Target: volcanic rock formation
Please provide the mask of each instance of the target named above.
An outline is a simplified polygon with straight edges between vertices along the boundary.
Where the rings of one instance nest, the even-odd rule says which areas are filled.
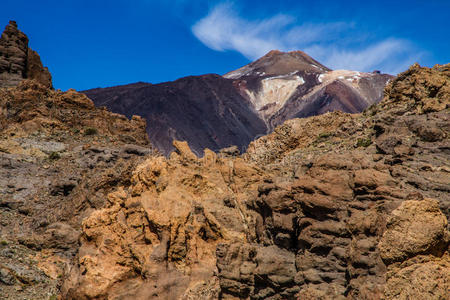
[[[99,109],[84,95],[71,90],[65,93],[52,90],[33,80],[24,80],[17,87],[0,89],[0,274],[0,299],[47,299],[58,294],[65,270],[72,265],[73,256],[78,252],[81,222],[95,210],[104,206],[107,193],[116,189],[116,185],[128,186],[131,172],[144,156],[155,152],[149,143],[145,128],[145,121],[139,117],[133,117],[131,121],[124,116]]]
[[[449,158],[450,64],[426,68],[415,65],[387,84],[383,100],[359,114],[332,112],[307,118],[288,120],[268,134],[252,142],[242,156],[236,146],[223,149],[217,153],[206,148],[200,159],[185,142],[173,141],[175,151],[165,158],[149,144],[144,119],[135,116],[130,118],[95,107],[89,98],[72,90],[65,92],[55,91],[35,80],[24,80],[14,87],[0,88],[0,298],[6,299],[447,299],[450,286],[450,235],[448,221],[450,214],[450,163]]]
[[[134,170],[129,189],[121,188],[108,195],[106,207],[96,211],[83,221],[79,252],[62,289],[64,298],[75,299],[362,299],[444,299],[448,294],[450,275],[448,218],[450,214],[448,137],[450,132],[449,112],[450,98],[450,65],[425,68],[415,65],[388,85],[384,100],[362,114],[354,115],[336,112],[304,119],[293,119],[276,128],[274,132],[251,143],[243,157],[228,149],[218,154],[205,148],[203,158],[198,158],[185,142],[174,142],[175,151],[167,158],[161,156],[151,157]]]
[[[15,21],[10,21],[6,27],[0,38],[0,87],[14,86],[19,84],[24,79],[33,79],[47,87],[52,88],[52,80],[51,75],[47,68],[42,65],[39,55],[28,46],[28,37],[18,29]]]
[[[381,100],[383,90],[391,75],[341,70],[332,71],[300,51],[285,53],[278,51],[272,51],[253,63],[221,76],[213,74],[187,77],[175,81],[155,85],[143,83],[84,91],[94,102],[97,106],[105,106],[115,112],[130,116],[134,113],[147,119],[149,137],[153,144],[165,154],[169,154],[173,149],[172,143],[174,139],[188,141],[193,151],[199,155],[205,147],[215,151],[235,144],[241,151],[255,138],[271,131],[286,120],[298,117],[306,117],[337,110],[352,113],[360,112],[368,106]]]

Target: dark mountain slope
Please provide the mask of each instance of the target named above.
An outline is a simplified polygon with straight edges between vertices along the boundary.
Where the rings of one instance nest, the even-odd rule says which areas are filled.
[[[209,148],[215,151],[233,144],[243,149],[256,137],[272,130],[286,120],[296,117],[306,117],[337,110],[352,113],[360,112],[370,105],[381,100],[385,84],[392,76],[384,74],[340,70],[332,71],[301,51],[286,52],[272,51],[256,61],[223,76],[215,75],[191,76],[174,81],[159,84],[139,83],[114,87],[88,90],[83,92],[98,106],[105,106],[112,111],[129,116],[136,114],[147,119],[150,140],[163,154],[169,154],[173,149],[172,143],[174,139],[188,141],[195,153],[202,153],[202,148]]]
[[[156,147],[167,155],[173,149],[172,140],[188,140],[194,151],[201,154],[204,147],[209,148],[215,151],[230,145],[246,145],[258,135],[266,133],[266,126],[251,107],[250,103],[239,94],[232,81],[218,75],[208,74],[209,75],[187,77],[175,81],[153,85],[141,83],[111,88],[89,90],[84,92],[99,106],[105,105],[114,112],[123,113],[128,116],[137,114],[147,119],[149,136]]]

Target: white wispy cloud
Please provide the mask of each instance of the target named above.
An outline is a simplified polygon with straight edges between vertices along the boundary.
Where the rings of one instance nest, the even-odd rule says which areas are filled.
[[[308,23],[298,24],[297,20],[292,16],[284,14],[277,14],[267,18],[255,20],[248,20],[241,17],[230,3],[223,3],[214,7],[207,15],[192,26],[192,32],[205,46],[218,51],[225,51],[230,50],[239,52],[250,60],[257,59],[271,50],[276,49],[284,51],[302,50],[329,67],[335,69],[348,69],[366,71],[377,69],[394,74],[405,69],[419,58],[420,54],[415,52],[411,43],[402,39],[391,37],[362,46],[358,41],[364,38],[357,36],[363,34],[353,31],[356,25],[350,22],[316,23]]]
[[[241,53],[249,59],[254,59],[262,55],[271,50],[283,47],[283,41],[277,36],[276,32],[280,32],[281,30],[292,22],[291,17],[284,15],[279,15],[263,20],[253,22],[243,19],[236,15],[229,4],[220,4],[213,9],[208,15],[196,23],[192,28],[194,35],[209,48],[219,51],[231,50],[235,50]]]

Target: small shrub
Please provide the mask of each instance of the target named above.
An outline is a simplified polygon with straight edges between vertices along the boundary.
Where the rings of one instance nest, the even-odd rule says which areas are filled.
[[[98,132],[99,131],[95,128],[88,127],[90,128],[86,128],[84,132],[84,135],[87,136],[92,135],[96,135]]]
[[[365,147],[365,148],[371,145],[372,143],[371,139],[369,138],[358,138],[356,146],[359,147]]]
[[[8,242],[5,240],[1,240],[0,243],[0,245],[4,246],[8,245]]]
[[[57,152],[53,152],[49,155],[49,159],[52,160],[57,160],[61,158],[60,154]]]
[[[375,104],[373,104],[371,105],[363,111],[363,114],[367,116],[375,116],[377,113],[377,105]]]
[[[318,136],[319,139],[325,139],[331,136],[333,134],[329,132],[322,132],[324,133],[320,133]]]

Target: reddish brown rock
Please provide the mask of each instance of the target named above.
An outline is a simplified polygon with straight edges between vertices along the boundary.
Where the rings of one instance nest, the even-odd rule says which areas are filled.
[[[6,27],[0,38],[0,87],[15,86],[25,79],[32,79],[47,87],[52,88],[52,80],[51,75],[47,68],[42,65],[39,55],[34,51],[28,47],[28,37],[19,30],[15,21],[10,21]]]
[[[156,153],[149,143],[145,130],[145,121],[138,117],[131,120],[119,115],[95,107],[85,95],[70,91],[65,93],[49,89],[35,81],[24,80],[16,87],[0,88],[0,193],[0,273],[1,299],[43,299],[60,294],[59,288],[66,270],[73,265],[72,257],[78,250],[81,231],[81,221],[98,208],[102,208],[106,202],[106,194],[119,185],[128,186],[132,171],[145,155]]]
[[[250,145],[248,151],[241,156],[234,147],[217,153],[205,148],[202,158],[184,142],[174,142],[175,151],[167,158],[155,152],[149,144],[145,130],[145,121],[138,117],[127,118],[95,107],[89,98],[72,90],[65,93],[54,91],[35,81],[24,80],[17,87],[0,89],[0,193],[1,232],[0,253],[0,287],[5,299],[59,297],[63,299],[404,299],[445,299],[449,286],[448,220],[449,214],[448,137],[450,130],[447,105],[448,66],[437,66],[431,69],[414,66],[390,83],[383,102],[357,116],[336,112],[310,118],[290,120]]]
[[[388,220],[387,228],[378,246],[382,259],[388,266],[386,278],[385,298],[390,299],[403,299],[414,298],[419,296],[423,299],[446,299],[450,286],[450,260],[449,255],[450,233],[447,219],[439,209],[438,202],[430,199],[418,201],[405,201],[395,210],[391,214]]]
[[[380,250],[380,254],[383,260],[388,264],[400,261],[404,261],[410,257],[420,254],[438,254],[447,249],[449,241],[449,233],[447,230],[447,219],[439,209],[439,202],[434,200],[426,199],[421,201],[405,201],[397,209],[392,212],[387,224],[387,230],[384,234],[378,246]]]
[[[35,80],[47,87],[52,88],[52,78],[48,68],[43,66],[40,57],[37,52],[29,48],[28,47],[27,59],[26,78]]]
[[[389,267],[386,277],[387,279],[384,295],[386,299],[408,299],[421,297],[419,299],[447,299],[450,288],[450,259],[447,253],[444,257],[426,256],[418,256],[404,262],[397,266]]]
[[[83,222],[83,233],[78,259],[79,268],[73,269],[63,289],[64,297],[72,299],[86,299],[102,297],[110,298],[134,295],[140,299],[157,298],[181,298],[200,292],[215,299],[219,292],[215,271],[216,267],[216,248],[219,243],[231,240],[244,242],[248,227],[247,222],[255,222],[242,213],[246,201],[253,193],[248,193],[242,186],[250,188],[257,182],[260,176],[257,168],[245,165],[239,166],[239,161],[217,158],[214,153],[206,151],[205,156],[200,159],[193,154],[186,143],[176,142],[175,146],[179,153],[173,153],[170,159],[166,159],[162,156],[151,158],[137,168],[133,175],[132,185],[128,191],[120,190],[108,196],[109,207],[95,212]],[[234,176],[233,168],[239,174],[245,173],[245,179]],[[230,180],[236,188],[233,192]],[[227,201],[232,201],[228,206],[224,205]]]

